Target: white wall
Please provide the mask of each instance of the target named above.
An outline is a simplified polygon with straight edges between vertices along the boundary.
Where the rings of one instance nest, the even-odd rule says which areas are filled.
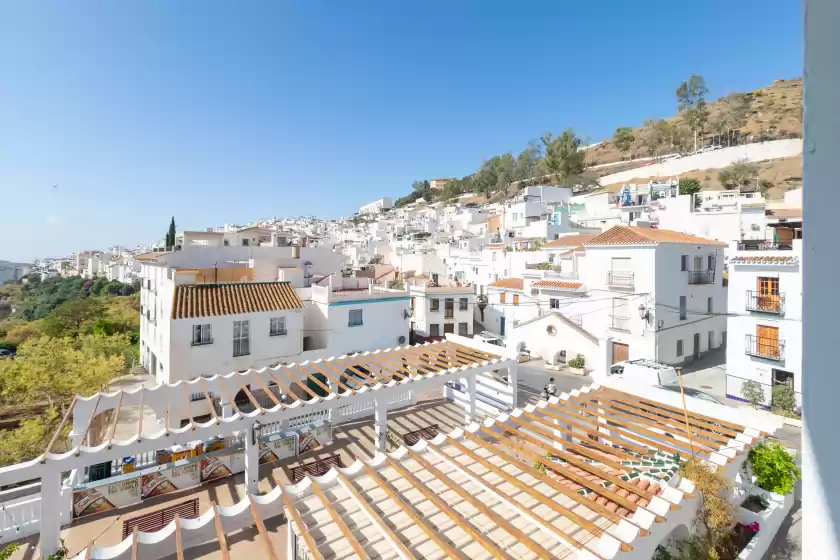
[[[409,319],[405,317],[405,312],[409,310],[409,297],[397,297],[399,298],[348,302],[330,302],[327,312],[327,327],[329,331],[329,338],[327,355],[340,355],[354,351],[364,351],[398,346],[400,338],[403,337],[403,344],[408,342],[409,328]],[[363,326],[349,327],[349,310],[363,310]]]
[[[508,348],[518,349],[520,343],[525,343],[526,347],[530,352],[532,357],[538,356],[549,363],[560,350],[566,350],[567,361],[579,354],[584,356],[587,368],[596,363],[598,352],[598,341],[594,341],[553,314],[549,314],[539,319],[512,329],[505,342]],[[554,327],[556,333],[552,336],[547,330],[549,326]]]
[[[432,336],[430,329],[431,324],[438,324],[438,336],[443,336],[445,324],[453,324],[454,334],[461,334],[458,327],[462,322],[467,324],[467,335],[473,335],[473,318],[475,306],[475,294],[455,292],[448,293],[435,291],[424,293],[420,291],[411,290],[411,295],[414,299],[414,308],[412,320],[415,324],[415,334],[424,337]],[[453,318],[445,318],[445,300],[449,298],[453,299],[454,307]],[[431,299],[438,299],[439,307],[437,311],[431,311]],[[460,310],[460,303],[462,298],[467,301],[466,309]]]

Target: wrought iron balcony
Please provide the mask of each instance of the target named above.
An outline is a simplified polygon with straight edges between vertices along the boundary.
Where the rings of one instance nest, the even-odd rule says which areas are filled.
[[[748,355],[776,361],[784,361],[785,357],[785,342],[772,338],[759,337],[754,335],[747,334],[745,340],[745,353]]]
[[[688,277],[688,283],[691,285],[714,284],[715,280],[715,270],[701,270],[693,271],[689,271],[687,271]]]
[[[780,243],[775,241],[761,240],[746,240],[738,242],[737,251],[748,251],[752,250],[761,251],[792,250],[792,244],[786,243]]]
[[[750,311],[782,315],[785,311],[785,294],[766,294],[748,290],[746,294],[745,308]]]
[[[613,287],[630,288],[634,288],[634,273],[629,271],[611,271],[607,273],[607,285]]]

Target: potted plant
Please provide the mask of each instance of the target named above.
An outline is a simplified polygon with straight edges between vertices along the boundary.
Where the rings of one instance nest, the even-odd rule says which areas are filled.
[[[585,358],[579,354],[575,357],[568,361],[568,365],[571,373],[581,375],[586,375],[585,366]]]
[[[488,297],[482,294],[477,297],[477,306],[480,312],[481,316],[481,321],[484,322],[484,311],[488,304]]]
[[[764,490],[783,496],[793,491],[795,483],[800,479],[800,472],[792,455],[779,443],[775,441],[764,441],[750,450],[748,459],[757,485]]]

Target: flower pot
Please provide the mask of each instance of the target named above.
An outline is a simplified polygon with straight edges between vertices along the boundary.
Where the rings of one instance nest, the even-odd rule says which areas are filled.
[[[582,376],[586,375],[586,373],[585,368],[578,368],[570,367],[569,370],[572,374],[580,375]]]

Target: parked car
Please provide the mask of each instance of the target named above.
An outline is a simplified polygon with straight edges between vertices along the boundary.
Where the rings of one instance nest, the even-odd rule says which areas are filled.
[[[699,390],[691,388],[684,388],[683,391],[686,396],[700,399],[718,404],[726,404],[709,394]],[[679,393],[680,389],[678,385],[659,385],[658,388]]]
[[[639,359],[619,362],[611,366],[607,376],[615,376],[620,378],[629,379],[642,384],[656,386],[677,384],[677,376],[676,369],[672,366],[658,363],[650,360]]]
[[[0,348],[0,358],[14,358],[16,354],[15,352],[9,349],[5,348]]]

